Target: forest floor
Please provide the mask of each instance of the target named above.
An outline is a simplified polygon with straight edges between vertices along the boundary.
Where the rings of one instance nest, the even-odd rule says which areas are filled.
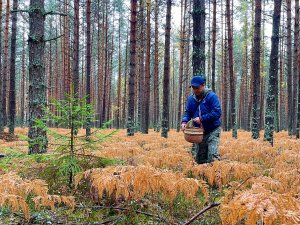
[[[56,157],[55,144],[49,146],[47,154],[28,155],[28,146],[24,138],[28,134],[26,129],[17,128],[15,132],[19,138],[14,137],[10,140],[0,140],[0,155],[5,154],[0,160],[0,207],[0,224],[183,224],[203,208],[213,202],[221,202],[220,206],[212,208],[197,218],[192,224],[254,224],[258,221],[268,224],[300,224],[300,140],[288,136],[286,132],[275,133],[273,148],[269,143],[259,140],[251,140],[251,133],[243,131],[238,131],[238,139],[233,139],[230,132],[221,132],[220,153],[223,160],[208,164],[197,165],[194,161],[190,152],[192,145],[184,140],[182,132],[170,131],[167,139],[160,137],[160,133],[152,131],[148,134],[137,133],[132,137],[126,137],[126,130],[120,130],[109,138],[102,142],[96,143],[94,148],[85,154],[89,155],[87,162],[90,170],[79,172],[75,180],[76,186],[68,187],[68,179],[60,174],[55,168],[54,162]],[[62,135],[68,132],[63,129],[53,129]],[[101,132],[108,134],[113,131],[108,129]],[[60,199],[56,196],[74,196]],[[78,135],[84,135],[84,130],[80,130]],[[48,191],[44,196],[41,190]]]

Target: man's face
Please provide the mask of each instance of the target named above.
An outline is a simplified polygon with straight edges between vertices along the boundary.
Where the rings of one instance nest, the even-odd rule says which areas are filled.
[[[201,96],[199,95],[203,94],[205,85],[203,84],[199,86],[198,87],[192,86],[193,92],[196,96]]]

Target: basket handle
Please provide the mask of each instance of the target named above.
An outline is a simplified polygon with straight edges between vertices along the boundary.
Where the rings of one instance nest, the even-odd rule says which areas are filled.
[[[187,124],[186,128],[193,128],[194,126],[193,119],[192,119],[188,121]]]

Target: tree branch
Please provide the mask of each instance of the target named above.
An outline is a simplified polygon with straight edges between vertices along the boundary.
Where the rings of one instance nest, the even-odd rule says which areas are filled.
[[[29,13],[29,10],[11,10],[10,13],[24,12]]]
[[[50,15],[54,15],[67,16],[67,14],[58,12],[50,11],[43,14],[45,16]]]
[[[56,37],[49,39],[43,41],[46,42],[47,42],[58,39],[63,36],[65,35],[63,34],[61,35],[60,35]]]
[[[185,224],[184,222],[184,225],[188,225],[190,224],[199,216],[210,209],[216,206],[218,206],[222,203],[211,203],[211,204],[200,211],[186,222]]]

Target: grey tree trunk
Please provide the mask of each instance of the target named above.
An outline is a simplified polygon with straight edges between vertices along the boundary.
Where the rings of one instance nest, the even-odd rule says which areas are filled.
[[[287,89],[288,109],[288,133],[290,137],[292,134],[292,130],[294,119],[294,115],[293,96],[293,88],[292,81],[293,83],[292,74],[292,50],[291,45],[292,47],[291,32],[291,0],[287,0],[287,83],[288,91]]]
[[[16,44],[17,24],[17,13],[12,13],[12,24],[11,43],[11,47],[10,68],[10,81],[9,102],[9,132],[10,134],[14,134],[15,123],[16,109],[16,89],[15,85],[16,77],[15,67],[16,57]],[[13,10],[17,10],[18,4],[18,0],[13,0]]]
[[[281,6],[281,0],[274,0],[273,24],[272,30],[271,49],[270,59],[269,78],[268,83],[267,104],[265,118],[266,123],[265,128],[264,140],[269,141],[273,147],[274,118],[275,110],[275,95],[278,93],[275,93],[276,89],[275,86],[277,82],[278,76],[278,57],[279,35],[280,20]]]
[[[2,62],[2,50],[1,52],[2,46],[2,41],[0,41],[0,133],[2,133],[4,129],[3,116],[3,107],[2,109],[3,101],[3,89],[2,91],[3,83],[3,79]],[[0,21],[2,21],[2,0],[0,0]],[[2,24],[0,27],[0,40],[2,40]]]
[[[172,4],[171,0],[167,0],[166,24],[165,35],[165,46],[164,65],[164,69],[163,90],[163,104],[162,125],[162,131],[161,136],[166,138],[168,137],[169,125],[169,111],[170,83],[170,40],[171,20],[171,4]]]
[[[29,35],[28,39],[29,57],[29,124],[28,136],[29,138],[29,154],[39,153],[43,153],[47,151],[47,146],[48,142],[47,138],[46,133],[43,129],[34,127],[36,126],[35,119],[40,119],[44,116],[43,109],[46,105],[46,89],[47,91],[45,74],[44,57],[44,49],[45,45],[44,36],[44,0],[30,0],[29,13]]]
[[[252,134],[252,138],[254,139],[258,139],[259,137],[260,125],[260,108],[259,110],[260,102],[260,62],[261,40],[261,0],[255,0],[255,9],[254,42],[254,55],[252,64],[253,70],[253,95],[252,116],[252,128],[251,126]]]

